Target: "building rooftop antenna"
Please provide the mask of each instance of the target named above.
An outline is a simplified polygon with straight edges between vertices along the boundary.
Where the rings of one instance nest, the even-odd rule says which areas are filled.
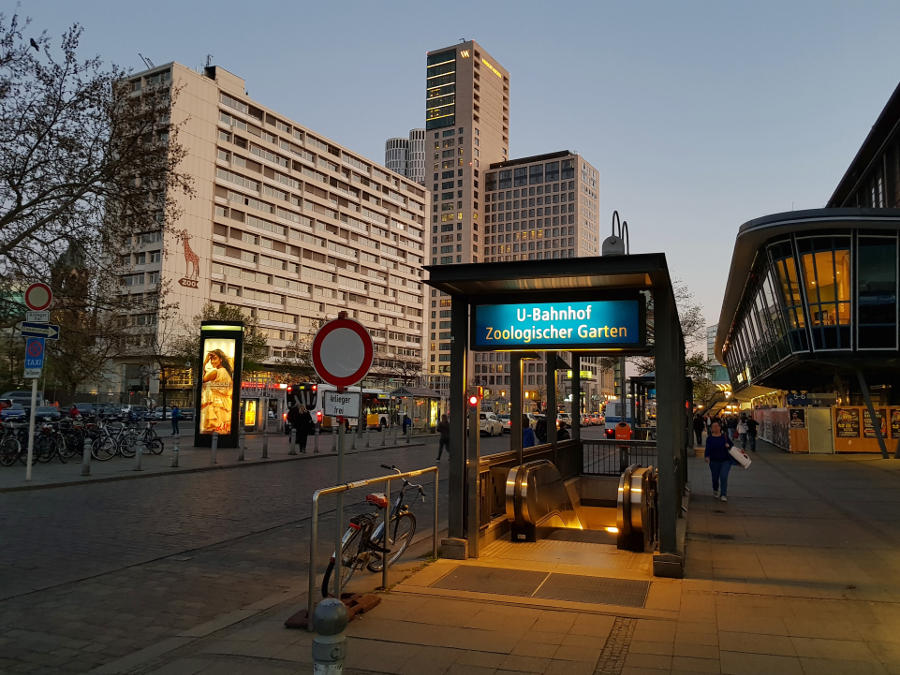
[[[148,69],[151,69],[155,67],[155,66],[151,60],[145,57],[139,52],[138,51],[138,55]]]
[[[211,66],[213,61],[213,55],[211,54],[207,54],[206,57],[206,66],[207,68]]]

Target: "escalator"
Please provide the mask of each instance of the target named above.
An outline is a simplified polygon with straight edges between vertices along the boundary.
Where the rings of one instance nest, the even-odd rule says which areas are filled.
[[[658,530],[657,501],[657,470],[653,467],[630,466],[618,477],[582,475],[564,481],[552,461],[541,459],[516,466],[509,470],[506,485],[506,511],[513,541],[536,541],[540,539],[551,539],[613,544],[619,548],[635,551],[653,551]]]

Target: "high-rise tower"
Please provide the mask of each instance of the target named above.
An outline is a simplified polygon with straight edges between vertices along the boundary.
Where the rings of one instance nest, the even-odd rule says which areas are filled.
[[[445,264],[485,261],[484,202],[484,174],[491,164],[507,160],[509,149],[509,73],[475,41],[468,41],[456,45],[428,52],[426,79],[425,185],[432,190],[433,199],[430,217],[430,249],[428,257],[431,264]],[[428,304],[430,353],[428,367],[434,388],[443,388],[442,376],[450,372],[450,314],[449,299],[431,289]]]

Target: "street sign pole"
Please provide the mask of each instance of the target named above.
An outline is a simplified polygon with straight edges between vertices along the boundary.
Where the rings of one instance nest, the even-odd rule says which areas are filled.
[[[29,418],[29,431],[27,451],[26,472],[26,482],[31,481],[32,474],[33,454],[35,430],[36,406],[38,378],[32,378],[31,403]]]

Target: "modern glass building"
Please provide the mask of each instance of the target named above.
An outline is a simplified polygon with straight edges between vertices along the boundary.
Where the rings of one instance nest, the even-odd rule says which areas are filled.
[[[773,389],[832,392],[836,403],[848,404],[868,397],[883,404],[900,403],[900,349],[898,304],[900,205],[900,86],[896,87],[825,208],[768,215],[748,222],[739,228],[716,337],[716,355],[727,367],[736,396],[744,400]]]

